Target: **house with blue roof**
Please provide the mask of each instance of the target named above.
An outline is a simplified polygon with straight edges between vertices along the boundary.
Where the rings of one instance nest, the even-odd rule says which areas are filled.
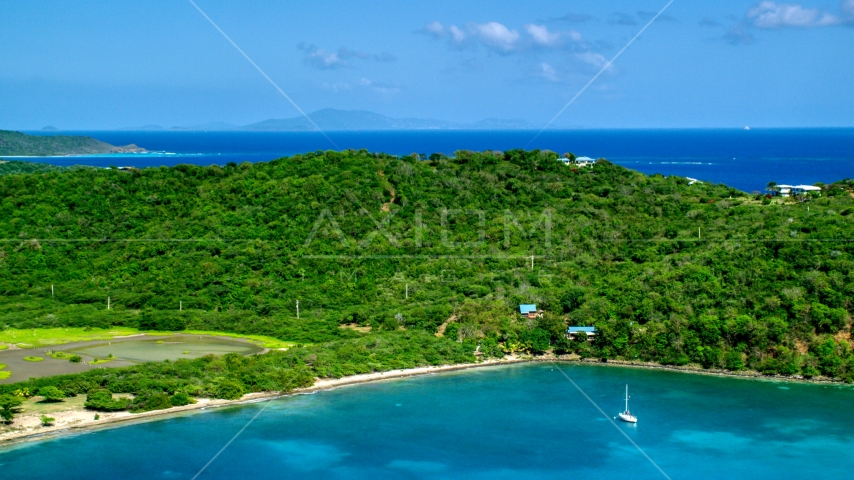
[[[595,327],[570,326],[567,331],[569,338],[573,340],[580,334],[583,334],[587,337],[588,341],[592,341],[597,334]]]
[[[542,311],[537,309],[536,304],[520,304],[519,309],[522,317],[532,319],[542,317]]]

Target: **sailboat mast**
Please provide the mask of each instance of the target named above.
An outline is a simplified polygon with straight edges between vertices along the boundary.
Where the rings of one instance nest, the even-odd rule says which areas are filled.
[[[626,412],[630,411],[628,409],[628,387],[626,384],[626,394],[625,401],[626,405],[625,410]]]

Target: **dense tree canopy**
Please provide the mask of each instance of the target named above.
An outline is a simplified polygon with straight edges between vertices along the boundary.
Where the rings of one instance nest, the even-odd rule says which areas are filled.
[[[825,187],[821,198],[773,199],[753,197],[723,185],[690,183],[684,178],[641,174],[601,160],[592,167],[565,166],[552,151],[456,152],[454,156],[398,157],[359,151],[309,153],[266,163],[202,167],[186,165],[130,171],[93,169],[0,176],[0,324],[14,327],[123,325],[175,330],[187,328],[263,334],[303,343],[335,342],[400,329],[434,332],[440,329],[466,349],[497,357],[507,351],[573,351],[585,356],[637,359],[731,369],[751,368],[767,372],[852,378],[854,370],[849,334],[854,284],[852,182],[845,181]],[[596,342],[569,342],[564,333],[567,324],[597,326]],[[519,303],[534,303],[546,312],[540,320],[523,319],[515,313]],[[373,329],[343,328],[352,324]]]

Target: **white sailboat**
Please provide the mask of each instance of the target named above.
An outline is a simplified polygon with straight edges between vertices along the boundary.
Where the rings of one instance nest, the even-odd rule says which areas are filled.
[[[637,423],[637,419],[634,415],[630,413],[628,406],[628,398],[629,400],[628,391],[628,385],[626,385],[625,409],[625,411],[618,414],[620,420],[631,423]]]

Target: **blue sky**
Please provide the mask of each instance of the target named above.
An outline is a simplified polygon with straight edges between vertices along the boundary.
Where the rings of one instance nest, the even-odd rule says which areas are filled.
[[[514,1],[430,0],[313,1],[309,2],[194,0],[305,112],[325,108],[370,110],[393,117],[422,117],[470,123],[488,117],[521,119],[543,125],[666,4],[667,0]],[[141,2],[106,0],[6,0],[0,3],[0,129],[37,129],[49,124],[65,129],[107,129],[148,124],[189,125],[218,121],[242,124],[299,114],[186,0],[148,0]],[[554,124],[560,127],[639,128],[854,126],[854,0],[799,0],[794,3],[756,0],[676,1]]]

